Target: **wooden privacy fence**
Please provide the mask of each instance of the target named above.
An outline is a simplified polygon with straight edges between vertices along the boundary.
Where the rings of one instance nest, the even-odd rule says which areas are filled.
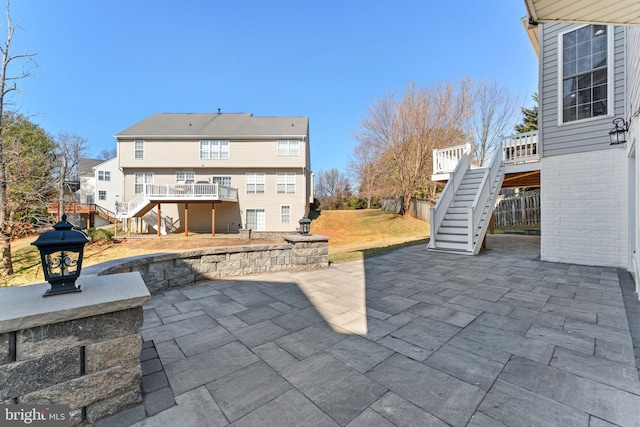
[[[413,198],[409,208],[409,215],[415,218],[428,222],[430,221],[430,209],[432,206],[428,200],[424,199],[419,199]],[[381,209],[388,212],[399,213],[402,209],[402,199],[398,198],[399,199],[381,199]]]
[[[506,196],[500,196],[494,212],[494,226],[500,227],[540,225],[540,190],[534,190],[532,191],[521,191],[520,193]]]

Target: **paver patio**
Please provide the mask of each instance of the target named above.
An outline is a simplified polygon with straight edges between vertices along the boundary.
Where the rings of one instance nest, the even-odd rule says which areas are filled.
[[[267,274],[206,282],[157,294],[145,310],[143,364],[144,405],[107,419],[98,425],[175,426],[306,426],[640,426],[640,384],[633,338],[640,340],[640,308],[627,272],[615,269],[540,262],[538,237],[489,236],[489,250],[476,257],[429,253],[419,245],[362,261],[334,264],[324,270]]]

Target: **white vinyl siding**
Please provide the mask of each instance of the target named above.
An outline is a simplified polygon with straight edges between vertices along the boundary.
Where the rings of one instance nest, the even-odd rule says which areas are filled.
[[[153,184],[153,178],[154,174],[151,172],[136,172],[134,175],[134,190],[136,194],[143,193],[144,191],[144,184]]]
[[[200,143],[200,159],[229,159],[229,141],[215,140],[201,140]]]
[[[293,140],[278,140],[278,147],[277,152],[278,156],[299,156],[299,141]]]
[[[562,59],[558,61],[559,73],[562,77],[559,98],[562,104],[558,109],[561,113],[560,122],[565,123],[609,114],[609,64],[613,61],[610,52],[608,38],[608,27],[603,25],[587,25],[571,31],[565,32],[559,35],[559,54]]]
[[[246,194],[265,194],[265,173],[246,173]]]
[[[193,171],[177,171],[176,174],[176,182],[189,183],[194,183],[195,181],[195,172]]]
[[[283,205],[282,207],[281,205],[281,223],[283,224],[287,224],[291,223],[291,206],[287,205]]]
[[[134,158],[137,159],[144,159],[144,141],[142,140],[137,140],[135,141],[134,142]]]
[[[232,181],[231,176],[213,176],[212,179],[212,183],[217,183],[220,185],[224,186],[231,187],[231,183]]]
[[[266,214],[264,209],[246,209],[246,228],[249,229],[259,231],[266,231]]]
[[[292,173],[276,173],[277,193],[280,194],[296,194],[296,174],[292,172]]]

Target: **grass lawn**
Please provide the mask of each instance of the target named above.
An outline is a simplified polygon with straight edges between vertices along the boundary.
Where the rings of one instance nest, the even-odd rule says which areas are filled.
[[[429,233],[429,223],[410,217],[403,217],[379,210],[325,210],[320,213],[319,217],[313,220],[311,224],[311,233],[329,236],[329,262],[337,262],[364,258],[385,253],[403,246],[418,244],[427,244]]]
[[[346,211],[323,211],[311,224],[311,233],[329,236],[329,258],[331,262],[359,259],[384,253],[409,244],[428,243],[429,227],[427,223],[413,218],[405,218],[378,210],[366,210]],[[93,243],[86,246],[83,267],[115,259],[147,254],[194,248],[281,242],[280,239],[249,240],[219,237],[215,239],[199,237],[195,235],[189,237],[177,236],[156,238],[152,236],[125,240],[119,243]],[[23,284],[45,282],[37,249],[30,244],[37,238],[33,236],[12,242],[12,251],[15,274],[8,278],[0,277],[0,286],[15,286]]]

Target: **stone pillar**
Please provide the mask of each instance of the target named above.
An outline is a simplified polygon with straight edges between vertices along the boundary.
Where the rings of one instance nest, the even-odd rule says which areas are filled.
[[[107,276],[81,276],[77,282],[83,286],[82,293],[63,295],[46,298],[41,297],[49,287],[48,283],[0,289],[0,404],[64,404],[70,406],[71,425],[80,425],[96,421],[142,402],[140,389],[141,373],[140,361],[141,343],[140,329],[143,322],[142,306],[150,301],[150,294],[139,273],[125,273]]]
[[[291,256],[291,264],[293,269],[300,270],[307,270],[328,267],[328,245],[329,237],[318,235],[309,235],[305,236],[299,235],[289,235],[284,237],[285,241],[292,245]]]

